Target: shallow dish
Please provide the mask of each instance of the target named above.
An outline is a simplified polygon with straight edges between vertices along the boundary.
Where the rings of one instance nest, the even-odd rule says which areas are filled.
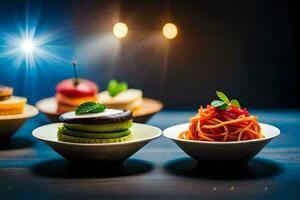
[[[77,143],[73,143],[58,141],[57,136],[57,131],[58,127],[62,125],[61,123],[55,123],[43,126],[42,126],[34,130],[32,134],[36,138],[43,141],[47,144],[54,150],[61,155],[66,159],[72,161],[85,161],[108,162],[108,163],[115,162],[122,162],[135,153],[141,148],[145,145],[152,140],[161,136],[162,132],[160,129],[152,126],[137,123],[133,123],[133,126],[130,128],[132,136],[130,140],[124,142],[114,143],[99,143],[89,144]]]
[[[22,114],[0,116],[0,138],[3,139],[9,139],[23,124],[27,119],[32,117],[38,114],[38,110],[34,106],[28,105],[26,105]]]
[[[265,138],[250,140],[239,141],[225,142],[218,142],[200,141],[180,139],[179,140],[178,135],[182,132],[188,130],[190,123],[185,123],[168,128],[163,131],[163,135],[168,138],[172,140],[186,153],[193,158],[198,161],[224,162],[231,161],[234,163],[247,162],[264,148],[269,142],[280,134],[280,130],[277,128],[271,125],[260,123],[262,129],[262,133],[265,137]]]
[[[163,107],[163,104],[159,101],[153,99],[145,98],[143,100],[143,106],[137,111],[133,113],[134,119],[135,122],[144,123],[148,120],[155,114],[159,112]],[[58,120],[59,115],[63,113],[57,113],[57,105],[56,101],[54,97],[49,98],[43,99],[37,102],[36,105],[39,110],[46,115],[51,122],[57,122]]]

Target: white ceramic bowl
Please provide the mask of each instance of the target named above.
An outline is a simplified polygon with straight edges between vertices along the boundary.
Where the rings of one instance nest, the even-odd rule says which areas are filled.
[[[266,137],[264,138],[244,141],[222,142],[216,142],[200,141],[180,139],[178,137],[179,134],[187,130],[190,124],[189,123],[185,123],[168,128],[163,131],[163,135],[168,138],[172,140],[186,153],[193,158],[198,161],[227,162],[227,161],[240,162],[247,162],[264,148],[273,138],[277,137],[280,133],[279,129],[271,125],[260,123],[262,130],[262,134]]]
[[[68,160],[75,161],[87,161],[106,162],[110,163],[115,162],[121,162],[125,160],[136,152],[150,141],[159,137],[163,132],[158,128],[144,124],[134,123],[132,127],[130,128],[132,136],[132,139],[124,142],[116,143],[98,143],[92,144],[74,143],[58,141],[57,136],[57,131],[58,127],[62,125],[61,123],[54,123],[48,125],[42,126],[34,130],[32,134],[36,138],[43,141],[47,144],[54,150]]]
[[[38,114],[38,110],[33,106],[29,105],[26,105],[22,114],[10,115],[0,116],[0,138],[3,139],[3,138],[7,139],[11,137],[23,124],[27,119],[32,117]]]

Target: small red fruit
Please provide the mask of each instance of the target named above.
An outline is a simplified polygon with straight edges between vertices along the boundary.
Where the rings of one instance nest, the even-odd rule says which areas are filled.
[[[85,97],[89,96],[93,96],[97,94],[99,90],[97,85],[93,82],[85,79],[80,79],[79,83],[76,86],[74,83],[74,79],[66,79],[59,83],[56,87],[56,92],[59,93],[60,93],[68,97],[75,98]]]

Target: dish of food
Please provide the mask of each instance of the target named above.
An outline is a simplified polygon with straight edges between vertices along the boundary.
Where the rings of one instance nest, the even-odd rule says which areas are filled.
[[[57,132],[58,128],[64,125],[61,123],[52,123],[35,129],[32,133],[34,137],[45,142],[47,144],[54,150],[68,160],[73,161],[78,161],[99,162],[112,163],[121,162],[125,160],[136,152],[149,142],[161,136],[161,130],[155,127],[143,124],[136,123],[132,123],[132,126],[128,129],[130,130],[131,138],[125,141],[120,142],[98,143],[84,143],[70,142],[60,141],[57,136]]]
[[[73,111],[81,104],[88,101],[92,101],[96,102],[97,100],[97,95],[99,90],[97,85],[93,82],[88,80],[82,79],[78,79],[76,82],[75,79],[66,79],[68,80],[64,80],[57,85],[56,89],[56,93],[55,97],[57,101],[57,109],[58,113],[63,113],[71,111]]]
[[[111,80],[108,85],[107,90],[104,91],[99,94],[99,102],[100,102],[106,106],[106,107],[116,109],[124,109],[133,111],[133,113],[137,112],[142,108],[143,104],[143,93],[141,90],[135,89],[128,89],[127,83],[123,82],[119,82],[115,80]]]
[[[59,116],[63,113],[73,111],[82,103],[89,101],[98,102],[106,106],[107,108],[114,109],[131,110],[133,113],[133,118],[135,122],[144,123],[151,118],[151,117],[162,109],[163,105],[160,101],[152,99],[147,98],[143,98],[143,91],[136,89],[128,89],[125,82],[120,83],[114,80],[110,81],[108,85],[108,90],[102,92],[97,94],[98,88],[93,82],[87,80],[81,79],[76,79],[80,82],[75,85],[74,86],[76,78],[66,80],[57,85],[56,91],[57,91],[55,99],[52,97],[40,100],[36,104],[39,110],[45,114],[52,122],[57,122]]]
[[[239,102],[235,99],[230,101],[223,92],[216,92],[220,100],[214,100],[205,108],[200,108],[197,115],[190,119],[191,122],[173,126],[168,128],[163,131],[164,136],[172,140],[186,153],[197,161],[205,162],[205,164],[218,162],[229,164],[245,164],[265,147],[269,142],[280,134],[280,130],[272,125],[258,123],[257,117],[250,114],[245,108],[241,109]]]
[[[27,99],[25,97],[13,96],[13,88],[8,86],[0,85],[0,137],[2,142],[5,141],[5,143],[10,140],[11,136],[20,128],[27,119],[34,116],[38,114],[38,110],[33,106],[25,104],[27,103]]]
[[[13,88],[8,86],[0,85],[0,116],[14,115],[21,114],[23,113],[25,105],[26,105],[27,99],[23,97],[13,96]]]
[[[132,112],[128,110],[107,109],[101,104],[93,102],[87,102],[80,105],[75,111],[69,112],[63,114],[59,117],[59,121],[64,124],[58,128],[58,132],[57,136],[59,141],[71,142],[80,143],[109,143],[122,142],[131,139],[131,134],[129,129],[132,125]]]
[[[190,125],[188,130],[183,132],[179,134],[179,138],[183,139],[205,141],[220,142],[237,141],[257,139],[263,138],[264,136],[261,131],[261,128],[257,120],[257,116],[254,116],[249,113],[246,108],[242,109],[238,101],[234,99],[230,101],[224,93],[217,91],[217,95],[220,99],[212,101],[210,105],[205,108],[200,107],[196,116],[192,117],[190,120]]]
[[[230,141],[226,142],[220,141],[208,141],[198,140],[182,139],[178,137],[179,134],[185,131],[190,127],[190,123],[186,123],[184,124],[176,125],[168,128],[163,131],[164,136],[172,140],[186,153],[193,158],[198,161],[202,161],[206,163],[215,162],[224,162],[230,164],[240,164],[238,163],[244,164],[261,151],[269,142],[280,134],[280,130],[272,125],[260,123],[261,131],[263,133],[264,137],[257,139],[238,141]]]
[[[131,110],[133,113],[133,117],[135,122],[143,123],[150,119],[155,114],[161,110],[163,106],[161,102],[153,99],[143,98],[143,91],[136,89],[128,89],[127,83],[114,80],[110,81],[106,91],[99,93],[99,88],[94,82],[87,80],[77,78],[76,62],[73,62],[74,70],[74,78],[65,80],[61,82],[57,85],[55,97],[52,97],[39,100],[36,104],[37,108],[47,116],[50,121],[57,122],[60,115],[66,112],[74,111],[79,105],[85,102],[98,102],[106,106],[107,108],[114,109]]]
[[[57,113],[61,114],[66,112],[73,111],[81,104],[85,102],[91,101],[96,102],[97,100],[97,95],[99,91],[99,89],[97,85],[93,82],[89,80],[83,79],[77,77],[77,72],[76,63],[77,62],[73,61],[74,74],[74,78],[64,80],[57,85],[56,87],[56,91],[55,98],[57,102]]]

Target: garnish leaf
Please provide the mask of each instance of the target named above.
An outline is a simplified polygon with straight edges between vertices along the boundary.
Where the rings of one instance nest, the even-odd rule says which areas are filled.
[[[234,99],[233,98],[230,102],[229,99],[223,92],[217,91],[216,92],[216,93],[220,100],[215,100],[211,102],[211,106],[215,107],[221,110],[223,110],[227,109],[231,106],[238,107],[236,108],[241,108],[240,104],[239,104],[238,100]]]
[[[128,89],[128,86],[126,82],[122,82],[120,83],[119,84],[119,91],[122,92]]]
[[[228,98],[223,92],[217,91],[216,92],[216,93],[220,100],[221,100],[227,104],[231,103],[230,102]]]
[[[108,85],[107,89],[111,97],[113,97],[126,90],[127,90],[128,86],[126,82],[119,82],[115,80],[111,80]]]
[[[229,106],[229,105],[222,101],[218,100],[215,100],[211,102],[211,106],[215,107],[221,110],[224,110],[228,108]]]
[[[239,100],[233,99],[230,101],[230,105],[232,105],[238,108],[241,108],[240,103],[237,101]]]
[[[115,80],[111,80],[108,85],[107,89],[110,95],[111,97],[112,95],[112,97],[117,95],[118,91],[118,82]]]
[[[84,103],[79,105],[79,107],[75,110],[75,114],[78,115],[80,115],[90,113],[98,113],[103,112],[106,108],[105,106],[99,103],[93,102],[86,102]]]

